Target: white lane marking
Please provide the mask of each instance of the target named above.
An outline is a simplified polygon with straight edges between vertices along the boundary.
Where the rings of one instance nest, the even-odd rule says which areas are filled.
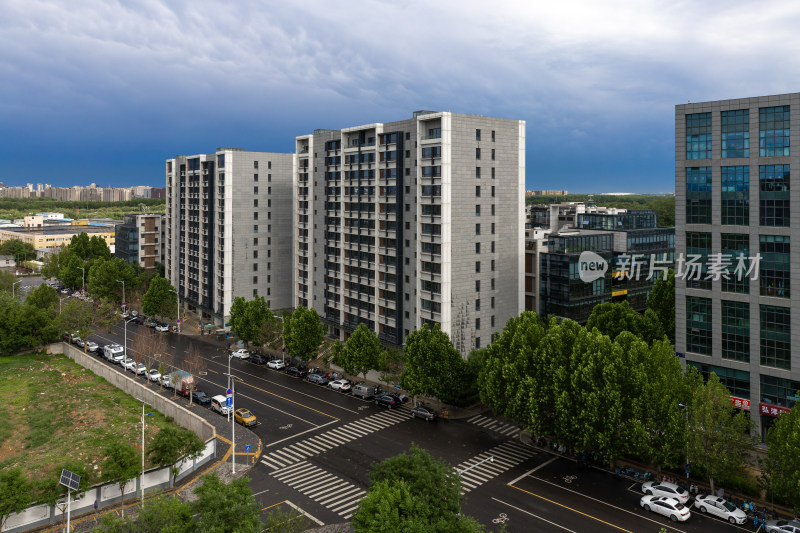
[[[513,485],[517,483],[517,482],[533,473],[546,466],[553,462],[559,458],[559,456],[555,456],[538,466],[523,474],[517,478],[508,483],[509,485]]]
[[[296,510],[298,512],[302,514],[320,526],[326,525],[321,521],[311,515],[303,510],[299,507],[287,500],[283,503],[285,503]]]
[[[335,423],[339,422],[339,420],[333,420],[327,423],[317,426],[291,436],[275,441],[264,446],[264,449],[286,441],[300,436],[306,433],[314,431]]]
[[[578,533],[573,530],[567,528],[561,525],[534,514],[530,512],[519,508],[515,506],[503,501],[493,497],[491,499],[530,516],[534,517],[547,523],[562,529],[571,533]]]

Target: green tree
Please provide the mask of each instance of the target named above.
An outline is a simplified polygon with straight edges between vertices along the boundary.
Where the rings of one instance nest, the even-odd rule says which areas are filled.
[[[277,316],[270,310],[267,310],[266,320],[262,323],[253,340],[253,343],[258,346],[268,345],[278,339],[282,333],[283,323],[285,319]]]
[[[124,281],[127,288],[134,289],[137,281],[137,277],[133,267],[120,258],[98,258],[93,263],[87,274],[87,278],[88,286],[93,297],[106,299],[113,302],[118,303],[122,303],[122,284],[117,281]]]
[[[94,235],[89,239],[88,252],[89,255],[87,259],[110,259],[111,257],[110,249],[104,239],[98,235]]]
[[[705,383],[697,370],[693,367],[688,369],[687,378],[691,392],[688,408],[688,431],[687,435],[690,461],[702,470],[708,478],[712,494],[714,489],[715,480],[725,480],[743,472],[748,456],[752,450],[753,444],[750,434],[752,423],[744,411],[736,410],[732,405],[729,391],[720,381],[716,374],[712,372]]]
[[[437,323],[432,331],[426,323],[423,328],[412,332],[407,338],[404,353],[406,364],[400,379],[400,386],[413,395],[425,395],[440,398],[450,392],[447,381],[453,378],[454,372],[460,371],[463,361],[460,354],[453,346],[447,334],[441,331],[440,327]]]
[[[0,292],[0,353],[5,354],[15,353],[20,350],[42,345],[58,339],[60,329],[51,309],[35,307],[27,304],[21,304],[7,292]]]
[[[10,294],[13,292],[12,289],[13,284],[19,281],[15,275],[11,272],[3,270],[0,270],[0,291],[5,291]]]
[[[124,498],[124,489],[130,480],[138,476],[141,472],[141,468],[138,455],[136,451],[132,446],[115,441],[104,449],[104,454],[106,458],[102,464],[103,477],[117,483],[121,493],[120,500],[121,508]],[[124,518],[124,506],[122,509],[122,515]]]
[[[652,310],[657,316],[659,321],[662,325],[665,333],[672,344],[676,343],[675,342],[675,270],[669,269],[666,277],[662,276],[654,285],[652,290],[647,300],[648,309]]]
[[[84,232],[74,235],[71,240],[69,246],[73,253],[79,258],[84,261],[89,260],[92,256],[90,245],[90,239],[87,233]]]
[[[766,441],[768,446],[766,458],[762,466],[764,484],[770,493],[781,497],[793,507],[795,513],[800,513],[800,452],[800,408],[796,404],[790,412],[782,414],[775,422],[767,434]]]
[[[159,465],[169,465],[173,483],[177,478],[183,461],[177,462],[182,457],[189,460],[197,458],[202,454],[205,448],[205,443],[191,431],[173,426],[167,426],[159,430],[147,448],[147,454],[152,463]]]
[[[61,475],[63,468],[80,476],[79,487],[78,492],[84,492],[92,485],[92,479],[89,471],[84,463],[76,461],[70,461],[57,466],[51,470],[49,475],[38,483],[38,496],[37,500],[42,503],[54,506],[60,510],[64,521],[67,508],[67,501],[68,489],[60,483]],[[73,491],[70,495],[74,498],[77,494]]]
[[[237,337],[247,343],[259,341],[263,326],[268,321],[272,320],[273,316],[263,296],[256,296],[253,300],[247,301],[242,297],[235,297],[230,310],[230,314],[229,323],[232,330],[236,333]]]
[[[284,339],[286,348],[289,354],[294,357],[299,357],[305,361],[309,361],[315,357],[324,337],[325,330],[315,309],[308,309],[300,305],[288,319],[284,317]]]
[[[63,306],[60,321],[64,328],[68,333],[77,332],[80,337],[86,342],[90,335],[101,329],[109,329],[117,316],[116,312],[110,303],[103,301],[95,303],[73,298],[69,298]]]
[[[628,331],[640,337],[649,344],[664,337],[664,333],[657,316],[653,312],[641,314],[632,309],[627,301],[621,302],[609,302],[595,306],[586,324],[586,329],[590,331],[596,328],[603,334],[609,336],[612,341],[622,332]]]
[[[147,291],[142,298],[142,310],[147,315],[157,316],[168,319],[176,316],[177,312],[176,294],[172,292],[174,289],[168,280],[162,277],[155,277],[152,280]]]
[[[88,265],[79,257],[75,253],[68,252],[60,261],[60,269],[57,277],[65,286],[74,289],[80,289],[84,280],[84,273],[80,267],[87,269]]]
[[[37,258],[36,257],[36,253],[31,243],[25,243],[18,239],[12,239],[0,244],[0,255],[6,255],[13,256],[17,263]]]
[[[4,528],[7,520],[12,513],[18,513],[24,510],[32,501],[33,491],[32,487],[23,474],[21,469],[17,468],[5,468],[0,470],[0,531]]]
[[[58,309],[59,295],[53,288],[46,284],[42,284],[30,291],[25,300],[24,305],[30,309],[47,309],[56,312]]]
[[[149,499],[147,505],[137,513],[136,517],[120,518],[110,512],[104,515],[99,526],[92,529],[93,533],[194,533],[197,529],[193,518],[191,504],[182,502],[176,496],[163,496],[155,499]]]
[[[444,462],[433,458],[419,447],[412,445],[409,451],[385,460],[373,467],[370,476],[370,487],[353,518],[354,532],[382,531],[449,532],[478,532],[484,529],[474,521],[463,515],[461,510],[460,479],[454,470]]]
[[[271,533],[300,533],[305,531],[312,526],[311,522],[302,514],[294,509],[285,513],[278,508],[274,508],[268,515],[264,526],[264,531]]]
[[[227,485],[221,481],[214,472],[203,477],[203,483],[195,489],[196,499],[192,506],[195,513],[199,513],[197,527],[199,531],[218,533],[236,533],[261,532],[263,525],[260,519],[261,510],[249,487],[249,478],[241,477],[232,481]]]
[[[334,363],[342,367],[347,374],[354,375],[363,375],[365,380],[369,371],[379,367],[381,360],[381,347],[380,342],[376,334],[371,330],[367,328],[365,324],[361,323],[350,336],[347,340],[339,356],[334,358]]]

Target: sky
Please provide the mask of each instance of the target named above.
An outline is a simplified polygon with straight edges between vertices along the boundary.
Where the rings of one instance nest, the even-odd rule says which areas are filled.
[[[0,182],[10,185],[41,182],[61,186],[96,184],[103,186],[164,185],[164,160],[178,154],[210,153],[220,146],[279,152],[292,152],[295,138],[319,128],[338,129],[363,124],[407,119],[419,108],[526,120],[526,173],[527,189],[566,189],[572,192],[674,192],[674,105],[685,103],[800,91],[800,1],[691,1],[605,0],[477,2],[472,0],[390,2],[150,0],[1,0],[0,5]]]

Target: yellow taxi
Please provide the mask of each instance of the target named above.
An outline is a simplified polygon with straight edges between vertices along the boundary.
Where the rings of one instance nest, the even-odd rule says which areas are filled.
[[[234,417],[235,421],[245,426],[253,426],[257,425],[257,418],[247,409],[241,408],[235,410]]]

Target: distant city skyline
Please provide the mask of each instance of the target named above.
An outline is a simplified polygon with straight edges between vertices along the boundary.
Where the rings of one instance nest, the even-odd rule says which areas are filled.
[[[578,1],[566,4],[512,2],[496,4],[469,1],[402,5],[378,1],[340,6],[324,2],[227,4],[209,0],[49,3],[8,0],[0,5],[0,142],[0,180],[8,185],[45,182],[58,185],[164,186],[164,160],[222,145],[269,152],[292,152],[295,137],[321,125],[337,130],[352,123],[400,120],[419,108],[526,120],[527,189],[566,189],[576,192],[671,192],[674,188],[674,108],[676,104],[797,91],[800,84],[799,58],[781,51],[797,48],[800,38],[795,31],[800,5],[785,0],[767,3],[691,2]]]

